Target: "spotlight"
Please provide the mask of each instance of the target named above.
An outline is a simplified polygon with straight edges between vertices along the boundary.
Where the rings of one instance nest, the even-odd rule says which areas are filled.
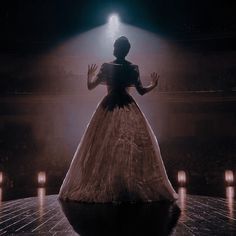
[[[110,39],[109,41],[113,42],[115,39],[116,38],[120,35],[120,24],[121,26],[120,22],[119,17],[117,14],[111,14],[108,19],[107,30],[107,35]]]
[[[109,21],[108,19],[109,24],[115,26],[119,24],[119,16],[116,14],[111,14],[109,17]]]

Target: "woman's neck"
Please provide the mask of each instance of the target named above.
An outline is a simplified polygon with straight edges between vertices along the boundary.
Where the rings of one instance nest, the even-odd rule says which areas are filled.
[[[114,63],[121,64],[127,63],[126,62],[125,58],[117,58],[114,60]]]

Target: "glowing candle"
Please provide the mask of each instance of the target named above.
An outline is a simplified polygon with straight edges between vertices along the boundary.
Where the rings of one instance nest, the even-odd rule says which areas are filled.
[[[185,185],[186,183],[186,175],[185,171],[181,170],[182,171],[178,171],[178,183],[181,185]]]
[[[46,173],[44,171],[40,171],[38,174],[38,182],[40,185],[44,185],[46,182]]]
[[[228,185],[232,185],[234,181],[234,175],[232,170],[226,170],[225,173],[225,180]]]

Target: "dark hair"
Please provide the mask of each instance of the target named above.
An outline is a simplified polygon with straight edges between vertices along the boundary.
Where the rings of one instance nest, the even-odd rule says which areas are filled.
[[[129,51],[131,46],[129,41],[127,37],[123,36],[119,37],[119,38],[115,40],[114,47],[114,56],[118,58],[125,58],[127,55]]]

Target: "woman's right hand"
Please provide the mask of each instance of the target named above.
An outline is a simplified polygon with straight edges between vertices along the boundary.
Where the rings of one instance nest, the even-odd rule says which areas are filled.
[[[152,72],[154,73],[151,73],[152,83],[152,85],[156,87],[158,84],[158,80],[159,82],[160,74],[159,76],[156,72]]]

